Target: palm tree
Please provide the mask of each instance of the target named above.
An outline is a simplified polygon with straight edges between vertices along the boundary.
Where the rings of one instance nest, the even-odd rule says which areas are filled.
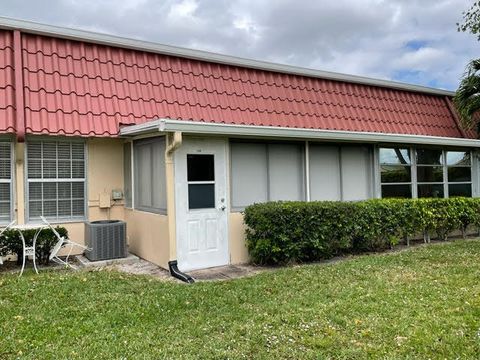
[[[460,83],[453,100],[460,117],[461,122],[465,129],[471,129],[476,123],[480,116],[480,59],[476,59],[471,61],[468,65],[464,76]]]

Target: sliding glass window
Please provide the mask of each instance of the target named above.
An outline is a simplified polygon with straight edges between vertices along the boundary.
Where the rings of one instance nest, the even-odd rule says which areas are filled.
[[[449,197],[459,196],[472,197],[472,185],[471,162],[471,152],[449,151],[446,154],[448,184],[448,191]]]
[[[427,148],[410,148],[379,148],[380,182],[382,198],[394,197],[399,198],[417,197],[422,198],[438,198],[459,196],[472,197],[472,172],[471,153],[467,151],[449,151]]]
[[[436,198],[445,196],[444,189],[444,155],[442,150],[422,149],[416,149],[417,192],[419,198],[428,197],[432,197]]]
[[[382,198],[396,197],[397,198],[408,198],[412,197],[412,170],[411,151],[407,148],[381,148],[379,153],[380,161],[380,170],[381,190]]]

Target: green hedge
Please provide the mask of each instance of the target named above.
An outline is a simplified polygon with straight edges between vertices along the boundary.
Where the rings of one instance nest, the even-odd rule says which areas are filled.
[[[17,255],[17,263],[21,264],[23,253],[23,247],[21,239],[17,230],[9,229],[4,232],[0,238],[0,256],[13,255]],[[39,264],[49,264],[49,256],[52,249],[58,240],[51,229],[43,229],[37,238],[36,245],[36,258]],[[33,237],[36,231],[36,230],[22,230],[27,246],[31,246],[33,242]],[[68,237],[68,231],[63,227],[55,227],[56,231],[62,236]]]
[[[406,240],[423,233],[425,237],[435,236],[445,241],[451,232],[459,229],[465,237],[468,226],[480,226],[480,199],[459,197],[446,199],[380,199],[352,202],[335,202],[331,201],[309,202],[273,202],[251,205],[245,209],[244,220],[247,226],[246,237],[250,256],[255,263],[264,264],[283,264],[293,262],[306,262],[329,258],[343,253],[381,250],[392,247],[402,240]]]

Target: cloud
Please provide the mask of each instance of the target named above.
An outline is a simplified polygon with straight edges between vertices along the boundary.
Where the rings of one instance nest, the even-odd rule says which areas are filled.
[[[97,31],[169,44],[218,52],[232,55],[345,73],[403,81],[451,89],[455,89],[467,62],[478,55],[478,43],[473,35],[456,32],[456,24],[468,5],[462,0],[338,0],[333,1],[267,0],[128,0],[124,1],[70,0],[3,0],[0,4],[0,14],[8,16],[58,25]]]

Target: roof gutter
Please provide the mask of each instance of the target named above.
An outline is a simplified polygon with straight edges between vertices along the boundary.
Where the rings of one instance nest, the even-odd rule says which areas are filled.
[[[166,119],[157,119],[146,123],[124,127],[120,131],[120,136],[135,136],[158,132],[182,132],[188,134],[223,135],[241,137],[274,138],[297,139],[308,140],[383,143],[408,144],[435,145],[480,148],[480,140],[472,139],[414,135],[396,134],[391,134],[368,132],[343,131],[279,127],[209,123],[204,122]]]
[[[398,90],[410,91],[443,96],[454,96],[454,92],[446,90],[392,81],[326,71],[323,71],[300,67],[255,60],[209,52],[166,45],[151,42],[92,32],[42,24],[34,22],[15,19],[0,16],[0,29],[13,30],[20,30],[24,33],[34,34],[86,42],[160,54],[197,60],[261,70],[330,80],[390,88]]]

